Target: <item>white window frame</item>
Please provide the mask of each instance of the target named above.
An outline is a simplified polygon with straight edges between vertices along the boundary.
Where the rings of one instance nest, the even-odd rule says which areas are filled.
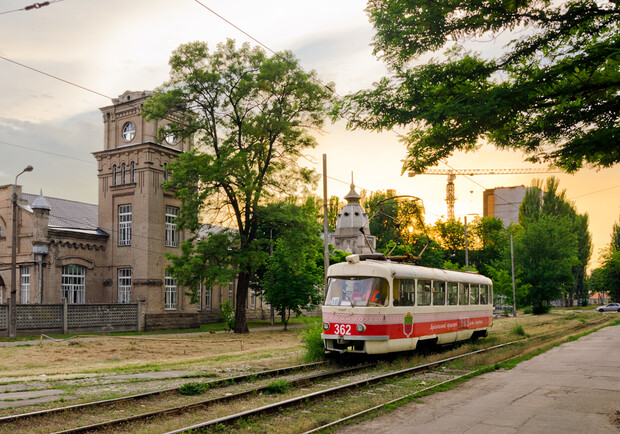
[[[207,310],[211,310],[212,308],[212,295],[213,287],[208,287],[210,288],[205,288],[204,305],[204,309]]]
[[[63,298],[66,298],[69,304],[85,304],[85,293],[86,271],[85,267],[73,264],[63,266],[62,271],[62,292]]]
[[[178,216],[179,210],[177,207],[167,206],[165,208],[165,247],[178,247],[178,234],[176,220]]]
[[[122,163],[121,168],[121,183],[122,185],[126,184],[126,164],[124,163]]]
[[[112,167],[112,186],[116,186],[117,184],[117,166],[115,163]]]
[[[229,299],[231,303],[234,307],[235,304],[234,295],[234,281],[231,281],[229,284]]]
[[[256,309],[256,294],[254,290],[252,288],[250,291],[250,308],[252,309]]]
[[[165,310],[178,310],[178,294],[177,279],[173,277],[169,271],[165,271],[165,302],[164,304]]]
[[[132,205],[130,204],[118,205],[118,222],[119,226],[118,235],[118,246],[130,246],[132,237]]]
[[[131,291],[132,271],[130,267],[125,269],[118,269],[118,303],[122,303],[122,304],[131,302]]]
[[[20,266],[20,290],[21,304],[29,304],[30,296],[30,266]]]
[[[130,183],[135,183],[135,162],[132,161],[130,164]]]

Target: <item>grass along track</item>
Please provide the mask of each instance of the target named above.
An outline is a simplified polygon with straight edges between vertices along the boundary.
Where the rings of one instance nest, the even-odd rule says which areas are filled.
[[[330,431],[334,425],[350,422],[369,417],[415,399],[419,396],[452,387],[468,378],[500,368],[510,368],[520,361],[567,341],[592,332],[609,325],[620,324],[617,320],[592,316],[586,319],[572,315],[564,318],[555,318],[548,324],[538,324],[533,335],[512,345],[499,346],[492,351],[480,351],[451,359],[439,370],[427,371],[422,375],[409,375],[403,370],[404,376],[392,377],[385,376],[378,386],[367,387],[358,384],[352,387],[341,388],[338,395],[326,397],[311,393],[306,396],[295,399],[298,406],[278,409],[276,405],[264,407],[266,411],[252,413],[246,409],[238,415],[221,418],[175,430],[169,432],[227,432],[231,431],[242,432],[297,433],[301,432]],[[446,357],[444,353],[429,358]],[[457,348],[446,353],[463,351]],[[578,324],[571,324],[575,319]],[[499,332],[493,339],[497,339]]]
[[[303,432],[376,406],[381,406],[387,402],[419,390],[465,375],[474,375],[481,370],[488,369],[501,360],[530,354],[566,339],[567,334],[591,330],[612,323],[615,317],[596,313],[584,314],[570,312],[566,314],[553,314],[540,317],[524,317],[498,320],[491,336],[476,343],[459,345],[439,354],[415,354],[381,362],[370,372],[362,372],[334,380],[316,380],[314,384],[308,384],[301,389],[292,389],[280,395],[266,394],[257,391],[249,392],[244,399],[229,400],[226,404],[212,404],[206,410],[200,409],[183,414],[180,421],[174,418],[152,415],[149,421],[114,427],[114,432],[155,432],[172,431],[188,424],[195,424],[207,420],[219,419],[257,407],[266,406],[358,380],[362,380],[410,366],[427,363],[465,353],[475,349],[515,339],[515,321],[522,325],[529,338],[514,345],[453,360],[445,369],[436,369],[414,377],[395,379],[385,379],[380,384],[369,387],[359,386],[352,391],[342,391],[328,398],[318,399],[311,403],[306,399],[302,403],[267,415],[239,419],[231,426],[236,430],[251,432]],[[168,408],[198,399],[171,394],[161,398],[147,398],[134,404],[113,404],[106,409],[93,411],[97,419],[121,419],[126,415],[160,409]],[[31,418],[18,422],[9,422],[0,427],[0,431],[49,432],[55,428],[42,422],[42,418]],[[55,427],[63,428],[91,423],[93,414],[77,417],[69,413],[58,417]],[[230,388],[209,390],[206,396],[213,396],[216,390],[225,396],[243,390]],[[219,421],[208,429],[228,431],[232,427]],[[261,385],[258,381],[245,385],[246,391]],[[268,380],[261,380],[264,386]],[[203,394],[199,400],[206,400]]]

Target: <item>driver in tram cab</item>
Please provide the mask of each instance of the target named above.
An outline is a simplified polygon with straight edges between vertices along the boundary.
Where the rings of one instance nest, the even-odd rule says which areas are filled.
[[[373,288],[368,303],[374,305],[381,305],[381,293],[379,288]]]

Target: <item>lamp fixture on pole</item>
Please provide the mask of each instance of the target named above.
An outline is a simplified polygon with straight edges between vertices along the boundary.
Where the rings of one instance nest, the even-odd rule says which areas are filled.
[[[12,240],[11,263],[11,289],[9,303],[9,338],[16,338],[16,327],[17,323],[16,312],[16,276],[17,234],[17,178],[22,174],[26,172],[30,172],[34,169],[30,164],[15,177],[15,181],[13,185],[13,192],[11,200],[12,202]]]

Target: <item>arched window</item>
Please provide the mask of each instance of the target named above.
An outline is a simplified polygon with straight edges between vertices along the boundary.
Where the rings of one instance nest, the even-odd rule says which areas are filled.
[[[116,186],[117,184],[117,167],[115,163],[112,168],[112,186]]]
[[[66,265],[62,267],[62,293],[64,298],[66,298],[68,303],[73,304],[81,304],[85,303],[85,278],[86,270],[83,266],[72,264],[70,265]]]
[[[132,161],[130,165],[130,181],[131,183],[135,183],[135,162]]]
[[[166,181],[167,179],[167,163],[164,163],[163,166],[163,180]]]
[[[124,184],[126,183],[126,164],[124,163],[122,163],[121,170],[121,184],[125,185]]]

